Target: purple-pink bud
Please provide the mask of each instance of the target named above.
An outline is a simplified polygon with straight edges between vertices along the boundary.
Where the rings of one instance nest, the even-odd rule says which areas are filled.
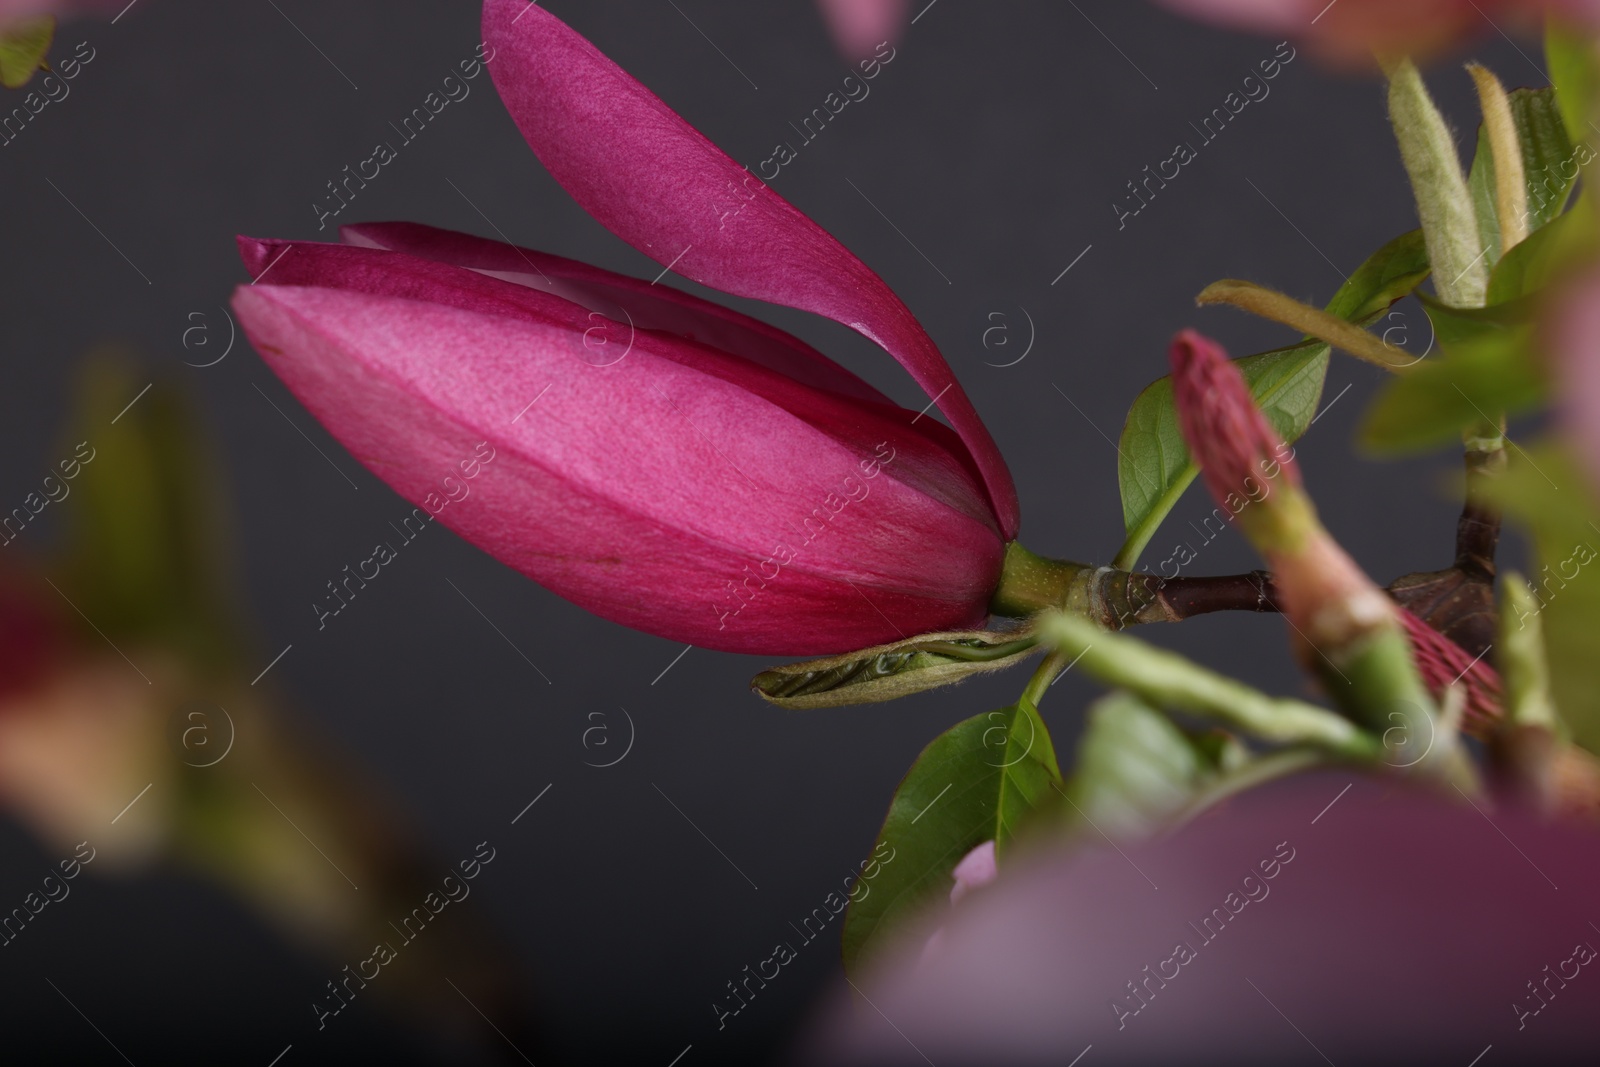
[[[1256,406],[1246,381],[1218,343],[1193,330],[1184,330],[1175,337],[1170,350],[1176,408],[1182,433],[1209,489],[1220,503],[1231,497],[1257,500],[1270,490],[1269,483],[1281,477],[1297,488],[1302,483],[1292,452]]]

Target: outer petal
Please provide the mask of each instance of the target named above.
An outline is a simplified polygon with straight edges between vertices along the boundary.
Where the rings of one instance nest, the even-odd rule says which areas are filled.
[[[886,404],[893,403],[888,397],[802,341],[770,325],[686,293],[546,253],[414,223],[400,222],[353,225],[341,228],[341,238],[351,245],[396,251],[473,270],[486,275],[555,294],[603,316],[642,328],[670,332],[755,361],[803,383]],[[615,355],[592,343],[593,362],[606,363]],[[604,331],[624,340],[627,331]]]
[[[483,33],[494,51],[490,69],[507,108],[543,164],[589,213],[630,244],[681,274],[723,291],[818,313],[858,330],[893,354],[937,403],[968,446],[983,477],[1005,536],[1014,537],[1019,520],[1014,485],[995,444],[937,348],[906,307],[878,276],[822,229],[727,156],[644,87],[553,15],[522,0],[485,0]]]
[[[317,286],[404,298],[555,327],[567,335],[566,354],[598,371],[638,353],[675,362],[721,379],[762,398],[868,457],[884,442],[897,454],[888,476],[990,528],[998,529],[960,440],[947,427],[881,400],[859,400],[830,389],[806,386],[783,372],[682,335],[638,327],[627,329],[565,296],[488,271],[475,271],[412,256],[353,246],[240,239],[241,254],[260,284]],[[807,369],[830,384],[857,380],[819,356]],[[578,299],[588,299],[594,292],[574,292],[553,272],[548,283]],[[794,352],[771,345],[779,364],[794,363]],[[522,250],[483,242],[480,257],[495,249],[516,255]],[[552,266],[566,261],[545,257]],[[683,314],[668,304],[669,315]],[[878,395],[861,383],[870,398]],[[477,239],[448,235],[467,242]]]
[[[861,453],[738,384],[651,353],[660,336],[642,334],[630,358],[601,369],[572,358],[574,331],[527,319],[334,289],[266,285],[240,288],[234,304],[257,349],[290,388],[357,458],[452,529],[566,598],[622,624],[705,647],[779,655],[836,652],[923,630],[973,624],[982,618],[1000,566],[1001,544],[993,530],[901,482],[866,475]],[[494,458],[465,475],[492,448]]]

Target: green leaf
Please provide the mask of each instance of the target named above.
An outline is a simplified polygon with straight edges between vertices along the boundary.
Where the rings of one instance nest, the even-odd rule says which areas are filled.
[[[44,67],[44,58],[53,40],[56,24],[54,15],[11,21],[0,33],[0,85],[10,89],[20,88],[28,83],[37,71]]]
[[[1578,175],[1579,153],[1588,149],[1575,150],[1566,130],[1553,86],[1540,89],[1517,89],[1507,93],[1513,120],[1521,146],[1527,196],[1527,230],[1533,234],[1562,213]],[[1501,258],[1500,226],[1495,195],[1495,161],[1485,128],[1480,126],[1477,150],[1469,178],[1481,236],[1491,266]]]
[[[209,664],[222,665],[233,652],[235,635],[224,578],[224,536],[216,490],[221,481],[209,461],[211,447],[198,431],[182,398],[169,386],[134,373],[131,363],[103,358],[85,366],[72,436],[64,454],[77,457],[77,476],[64,483],[70,491],[68,541],[62,576],[75,602],[89,620],[113,640],[159,641]]]
[[[1544,402],[1547,385],[1532,356],[1533,301],[1519,300],[1484,309],[1455,309],[1426,298],[1423,304],[1434,326],[1442,354],[1389,383],[1367,412],[1359,436],[1362,444],[1376,453],[1390,455],[1412,453],[1459,442],[1463,432],[1476,425],[1496,423],[1500,417],[1534,409]]]
[[[1539,568],[1528,575],[1543,631],[1552,692],[1557,709],[1573,733],[1574,740],[1592,752],[1600,753],[1600,657],[1595,654],[1594,628],[1600,616],[1600,512],[1587,479],[1572,457],[1553,444],[1512,450],[1507,471],[1487,487],[1507,514],[1531,531]]]
[[[938,737],[925,748],[896,792],[872,854],[880,867],[872,880],[860,879],[852,890],[843,933],[843,953],[846,970],[854,971],[888,936],[930,904],[947,898],[953,884],[951,873],[968,851],[992,839],[1002,859],[1024,820],[1047,803],[1060,784],[1060,773],[1047,728],[1032,705],[1023,700],[1016,706],[969,718]]]
[[[1218,730],[1195,737],[1184,732],[1167,717],[1131,693],[1118,690],[1098,700],[1089,711],[1087,725],[1078,747],[1074,773],[1064,789],[1068,816],[1082,823],[1084,834],[1103,833],[1113,840],[1134,840],[1152,835],[1188,806],[1223,772],[1237,769],[1250,759],[1248,751],[1229,735]]]
[[[1120,441],[1119,480],[1128,537],[1113,565],[1131,570],[1154,534],[1198,473],[1182,438],[1175,411],[1171,378],[1165,377],[1145,389],[1131,407]],[[1237,362],[1262,410],[1285,440],[1294,441],[1310,426],[1321,396],[1330,350],[1327,345],[1308,339],[1290,347],[1243,358]],[[1412,293],[1429,274],[1426,250],[1420,229],[1400,236],[1373,254],[1344,284],[1326,308],[1329,313],[1364,326],[1381,316],[1392,304]]]

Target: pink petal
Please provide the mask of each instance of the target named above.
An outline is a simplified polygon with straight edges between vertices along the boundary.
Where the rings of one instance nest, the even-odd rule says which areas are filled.
[[[299,246],[270,273],[268,284],[241,288],[233,301],[246,330],[272,369],[349,450],[400,493],[476,544],[574,603],[625,625],[702,647],[776,655],[838,652],[925,630],[971,625],[981,620],[998,574],[1002,545],[993,528],[893,477],[902,455],[931,470],[935,443],[833,394],[787,384],[812,400],[808,422],[732,378],[702,368],[733,359],[710,349],[668,359],[667,350],[695,348],[680,339],[640,330],[628,359],[600,368],[576,358],[587,312],[573,304],[573,325],[509,311],[519,301],[552,299],[547,294],[466,272],[452,299],[473,309],[370,293],[269,283],[303,249]],[[872,480],[863,479],[862,451],[818,424],[848,407],[865,436],[892,432],[896,459]],[[947,495],[976,497],[982,492],[946,457]],[[468,481],[462,467],[482,446],[495,456]],[[428,275],[399,271],[394,286],[419,291]],[[507,311],[486,314],[493,287],[501,288]],[[850,485],[866,487],[866,498],[837,506]],[[781,380],[769,371],[743,362],[745,377]],[[387,270],[369,269],[355,280],[374,287]],[[342,248],[346,254],[404,260],[391,253]]]
[[[395,251],[466,268],[486,275],[555,294],[606,317],[642,328],[669,332],[748,358],[799,381],[846,395],[891,404],[888,397],[802,341],[770,325],[686,293],[557,256],[419,224],[399,221],[342,227],[341,238],[350,245]],[[598,331],[590,362],[603,363],[613,356],[598,344]],[[606,334],[625,339],[626,330],[602,330]]]
[[[1014,537],[1018,522],[1015,487],[995,444],[932,340],[882,280],[822,229],[718,149],[666,105],[553,15],[522,0],[485,0],[483,37],[494,50],[490,68],[504,103],[540,160],[586,211],[631,245],[682,275],[723,291],[818,313],[853,328],[888,350],[938,404],[967,445],[982,475],[1005,537]]]
[[[847,59],[860,60],[872,54],[879,45],[897,40],[904,29],[909,7],[907,0],[818,0],[837,46]]]

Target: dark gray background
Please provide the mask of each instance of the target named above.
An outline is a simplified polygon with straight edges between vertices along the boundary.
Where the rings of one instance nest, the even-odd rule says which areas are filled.
[[[804,713],[777,712],[745,691],[762,660],[693,650],[652,685],[683,647],[590,618],[441,529],[402,555],[398,568],[319,634],[308,606],[327,579],[409,507],[344,453],[242,343],[214,368],[181,345],[193,311],[225,330],[219,307],[242,279],[232,235],[315,238],[314,199],[477,46],[478,5],[434,0],[142,0],[118,22],[73,22],[61,41],[90,40],[99,56],[0,158],[7,386],[0,396],[0,490],[21,498],[50,460],[75,364],[96,343],[120,339],[195,394],[227,471],[262,665],[292,641],[271,682],[353,762],[393,791],[445,859],[490,836],[501,855],[476,896],[537,980],[533,1011],[549,1039],[537,1063],[637,1062],[754,1063],[781,1048],[837,968],[835,946],[818,940],[720,1034],[710,1004],[743,966],[761,957],[866,854],[895,785],[927,740],[961,718],[1010,701],[1027,678],[1020,672],[885,706]],[[1159,162],[1276,44],[1186,24],[1142,3],[992,4],[938,0],[900,42],[896,59],[772,184],[882,274],[938,340],[1009,459],[1024,501],[1023,539],[1034,551],[1105,562],[1121,540],[1113,439],[1136,392],[1163,372],[1169,335],[1196,324],[1241,354],[1292,339],[1229,310],[1195,310],[1192,295],[1219,276],[1249,277],[1321,304],[1368,253],[1415,223],[1376,80],[1322,71],[1305,52],[1120,233],[1111,206],[1144,165]],[[141,882],[87,879],[74,905],[0,956],[0,1010],[8,1053],[80,1063],[117,1062],[112,1051],[40,978],[51,973],[133,1062],[266,1062],[293,1040],[287,1064],[420,1057],[412,1033],[365,1001],[313,1039],[304,1015],[324,971],[211,888],[177,877]],[[754,167],[846,74],[809,2],[551,2],[547,4],[739,160]],[[408,219],[494,236],[460,190],[515,241],[649,278],[660,269],[586,217],[528,151],[483,77],[367,188],[340,221]],[[1456,457],[1377,465],[1355,455],[1351,436],[1379,372],[1336,356],[1326,397],[1354,385],[1309,434],[1299,454],[1330,526],[1379,579],[1448,563],[1456,509],[1445,484]],[[1302,691],[1276,618],[1232,615],[1145,634],[1278,692]],[[913,409],[927,402],[893,363],[844,328],[796,312],[740,304],[822,347]],[[632,755],[610,770],[584,766],[587,713],[621,708],[638,724]],[[23,895],[48,856],[11,823],[0,834],[0,898]],[[1045,713],[1065,750],[1094,687],[1072,676],[1053,689]],[[1512,84],[1542,83],[1534,63],[1488,29],[1476,52]],[[1451,63],[1432,72],[1442,102],[1464,130],[1476,121],[1467,76]],[[1256,565],[1232,534],[1204,551],[1195,573],[1224,573]],[[450,578],[554,681],[549,686],[450,589]],[[255,391],[259,385],[361,488],[355,492]],[[1013,329],[1011,348],[984,348],[997,311]],[[661,795],[665,792],[760,889],[753,889]],[[49,178],[150,278],[147,282],[45,180]],[[1409,303],[1400,318],[1420,351],[1428,326]],[[1024,308],[1038,328],[1030,356],[1005,370],[1025,339]],[[508,820],[550,783],[554,787],[514,829]],[[1195,492],[1172,524],[1210,510]]]

